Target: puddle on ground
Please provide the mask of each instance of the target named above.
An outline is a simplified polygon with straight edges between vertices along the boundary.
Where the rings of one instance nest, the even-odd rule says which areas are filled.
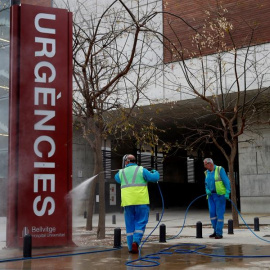
[[[240,245],[208,245],[203,248],[199,245],[193,244],[179,244],[171,246],[166,244],[154,243],[148,244],[141,250],[141,257],[138,261],[138,255],[133,254],[129,254],[126,246],[118,250],[112,250],[104,252],[95,252],[106,248],[95,247],[97,249],[89,248],[87,255],[87,249],[82,250],[74,248],[71,252],[78,254],[74,256],[65,256],[64,249],[47,250],[32,250],[33,257],[38,255],[43,254],[45,258],[26,260],[12,260],[12,250],[1,250],[1,256],[2,260],[8,254],[10,261],[0,263],[0,269],[21,269],[25,270],[52,269],[56,270],[71,269],[81,270],[96,269],[101,269],[118,270],[125,269],[129,270],[138,269],[157,269],[161,270],[166,269],[174,270],[183,269],[195,270],[200,269],[242,269],[246,268],[259,269],[269,269],[270,265],[270,250],[268,246]],[[18,250],[15,251],[13,259],[18,258]],[[255,256],[246,258],[240,256]],[[229,256],[235,256],[233,259]]]

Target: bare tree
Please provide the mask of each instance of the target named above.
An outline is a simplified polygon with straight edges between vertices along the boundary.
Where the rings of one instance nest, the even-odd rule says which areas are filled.
[[[134,136],[140,132],[133,128],[135,124],[128,121],[131,117],[135,119],[140,113],[134,111],[139,102],[146,104],[152,103],[147,96],[147,87],[153,83],[155,78],[160,71],[156,66],[161,59],[158,55],[157,46],[154,41],[154,37],[148,29],[152,27],[151,20],[154,16],[156,7],[145,2],[142,7],[138,1],[136,7],[130,8],[121,0],[112,1],[100,14],[98,11],[91,13],[87,2],[76,2],[76,8],[73,12],[74,19],[73,40],[74,91],[73,98],[73,111],[77,124],[83,131],[83,135],[93,151],[94,159],[94,175],[98,174],[98,178],[93,181],[90,190],[86,230],[92,230],[92,218],[96,183],[99,183],[99,219],[97,237],[105,238],[105,189],[102,160],[102,141],[109,136],[124,136],[128,134]]]
[[[262,115],[264,111],[269,110],[269,76],[270,66],[268,62],[269,54],[269,48],[263,44],[255,46],[258,41],[254,38],[259,27],[259,23],[251,23],[238,17],[236,22],[230,14],[233,10],[222,6],[221,1],[217,1],[209,10],[204,10],[205,15],[200,22],[188,20],[165,7],[165,15],[170,36],[163,36],[168,55],[175,66],[174,77],[169,69],[167,81],[172,88],[189,98],[199,98],[202,102],[200,111],[196,113],[189,111],[189,125],[183,124],[184,117],[178,119],[179,127],[184,128],[190,132],[185,134],[183,144],[186,149],[198,149],[202,143],[212,143],[218,148],[227,160],[231,185],[231,199],[236,206],[237,202],[234,168],[238,145],[238,139],[245,130],[252,129],[254,123],[259,123],[258,116]],[[193,37],[183,41],[180,31],[188,28]],[[234,226],[239,227],[238,214],[236,209],[232,207]],[[245,32],[240,33],[244,26]],[[230,8],[237,8],[236,5]],[[210,121],[214,118],[215,122]],[[269,120],[264,122],[269,123]]]

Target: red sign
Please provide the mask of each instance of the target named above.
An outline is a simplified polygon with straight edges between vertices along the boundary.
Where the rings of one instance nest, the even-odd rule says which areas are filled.
[[[17,170],[17,201],[15,222],[17,229],[16,236],[18,245],[21,245],[24,234],[28,233],[32,236],[33,246],[52,246],[67,245],[71,239],[71,207],[67,195],[71,188],[71,154],[72,144],[71,129],[72,125],[71,104],[72,48],[71,14],[65,10],[52,8],[26,5],[19,7],[19,33],[20,39],[18,56],[19,60],[18,121],[18,146],[16,150],[18,159]]]

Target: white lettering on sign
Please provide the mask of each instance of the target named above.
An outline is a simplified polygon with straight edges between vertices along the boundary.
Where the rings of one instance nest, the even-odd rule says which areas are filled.
[[[36,37],[35,40],[36,43],[41,43],[43,46],[41,51],[37,51],[35,52],[35,56],[45,56],[50,58],[54,56],[56,52],[56,46],[55,48],[56,42],[55,44],[55,39],[44,38]]]
[[[54,155],[56,148],[54,140],[50,137],[46,136],[41,136],[37,138],[34,143],[34,150],[35,154],[39,157],[42,158],[43,156],[42,152],[39,151],[38,147],[41,142],[48,142],[50,144],[51,148],[51,149],[48,154],[47,156],[50,158],[51,157]]]
[[[38,181],[42,181],[43,182],[43,186],[42,191],[47,191],[47,181],[50,181],[51,183],[51,187],[50,192],[55,192],[55,175],[53,174],[35,174],[34,177],[34,192],[37,193],[39,191],[38,186]]]
[[[55,111],[41,110],[35,110],[34,113],[36,115],[42,115],[46,116],[34,125],[34,130],[55,130],[55,126],[53,125],[42,125],[47,122],[53,118],[55,117]]]
[[[42,100],[41,104],[44,105],[48,105],[48,100],[50,94],[50,104],[51,106],[55,106],[56,102],[55,101],[55,89],[53,88],[45,88],[35,87],[34,100],[34,105],[40,105],[40,95],[42,95],[41,100]]]
[[[55,202],[53,198],[48,196],[43,201],[41,210],[38,210],[38,203],[42,201],[41,198],[41,196],[37,196],[35,199],[33,204],[34,212],[37,216],[43,216],[45,214],[46,208],[49,202],[51,206],[49,210],[48,209],[48,214],[51,215],[54,213],[55,209]]]
[[[54,138],[54,133],[56,129],[55,124],[53,124],[56,114],[54,107],[56,107],[56,98],[61,97],[61,93],[56,93],[56,88],[52,88],[50,84],[54,81],[57,75],[56,68],[50,61],[56,54],[56,40],[54,36],[48,37],[48,35],[56,35],[56,29],[44,27],[45,24],[48,20],[55,21],[57,16],[53,14],[40,13],[35,16],[34,25],[39,34],[35,38],[35,43],[38,44],[38,49],[36,49],[35,54],[36,59],[42,58],[42,60],[38,61],[34,68],[35,83],[39,83],[39,85],[34,88],[34,107],[35,105],[34,115],[37,116],[37,120],[33,127],[35,131],[42,131],[48,133],[38,136],[33,143],[34,153],[38,159],[34,164],[34,168],[41,169],[44,171],[49,170],[48,173],[35,173],[33,177],[33,192],[37,194],[33,202],[33,210],[36,216],[42,216],[46,214],[51,215],[54,213],[56,205],[54,197],[56,190],[55,163],[53,159],[56,152],[56,144]],[[32,227],[32,232],[43,232],[48,230],[38,227]],[[46,37],[41,35],[46,33]],[[53,232],[56,230],[50,230],[48,231]],[[43,195],[45,191],[47,195]]]
[[[56,20],[56,16],[57,15],[53,14],[40,13],[36,15],[35,20],[35,27],[37,31],[41,33],[54,34],[56,33],[55,29],[48,28],[44,28],[40,26],[40,21],[45,20]]]
[[[47,232],[51,233],[56,232],[56,228],[55,227],[51,227],[47,226],[46,227],[38,226],[40,227],[32,226],[32,233],[43,232]]]
[[[43,62],[39,62],[35,67],[34,72],[35,78],[35,82],[45,83],[47,82],[51,82],[55,79],[56,75],[56,71],[54,66],[50,63],[46,61],[41,61]],[[49,78],[47,73],[42,73],[42,76],[39,75],[40,68],[41,69],[45,71],[48,69],[49,69]]]

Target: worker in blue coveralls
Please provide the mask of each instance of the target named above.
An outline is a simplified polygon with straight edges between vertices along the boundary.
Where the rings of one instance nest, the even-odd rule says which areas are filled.
[[[130,154],[124,156],[124,161],[123,168],[115,175],[115,179],[117,183],[121,184],[121,206],[124,207],[124,213],[126,228],[127,243],[129,252],[134,254],[138,254],[138,248],[141,242],[148,221],[150,208],[149,207],[149,195],[148,191],[147,182],[157,182],[160,178],[158,171],[154,170],[150,171],[136,164],[136,160],[134,156]]]
[[[203,162],[204,162],[204,166],[207,170],[205,172],[205,186],[206,192],[208,199],[208,203],[210,218],[214,232],[208,237],[212,238],[219,239],[223,238],[224,214],[226,209],[226,199],[229,200],[230,191],[231,191],[230,185],[230,181],[223,167],[219,166],[216,166],[211,158],[205,158]]]

